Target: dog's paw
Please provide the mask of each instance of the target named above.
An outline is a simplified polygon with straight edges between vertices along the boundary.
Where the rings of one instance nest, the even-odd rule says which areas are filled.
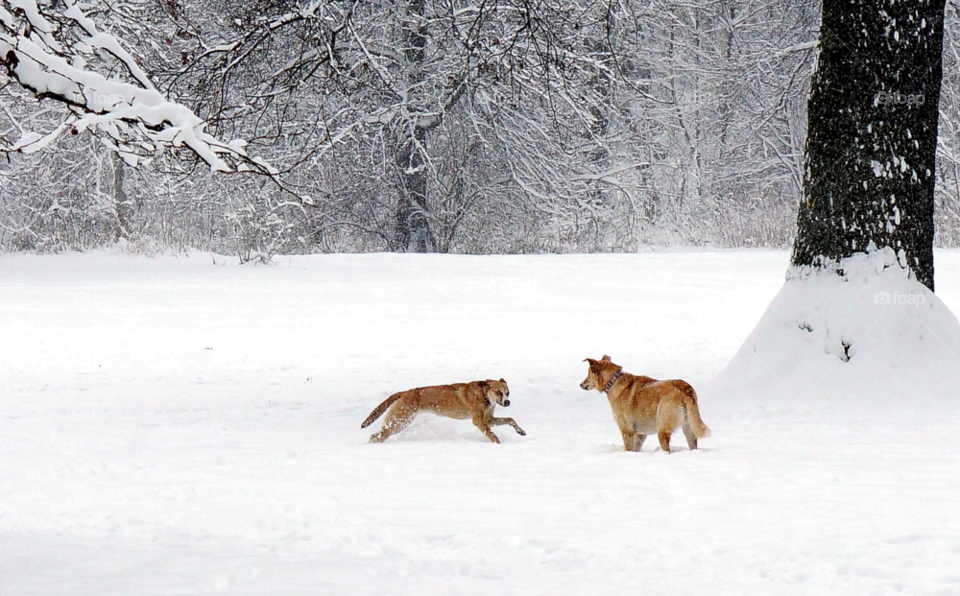
[[[519,435],[524,436],[527,434],[523,429],[517,428],[516,430]]]

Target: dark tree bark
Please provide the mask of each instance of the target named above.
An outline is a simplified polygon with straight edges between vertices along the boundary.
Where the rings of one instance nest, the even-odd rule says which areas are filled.
[[[399,189],[400,195],[397,208],[395,230],[395,250],[415,252],[436,252],[436,244],[428,217],[427,189],[428,178],[424,154],[426,150],[427,136],[426,132],[422,127],[414,126],[413,135],[400,147],[396,162],[399,173],[400,182]]]
[[[808,133],[805,151],[804,195],[799,208],[798,231],[792,255],[792,264],[819,266],[867,250],[871,242],[878,248],[891,247],[920,282],[933,290],[934,191],[939,102],[942,73],[942,45],[945,0],[823,0],[818,62],[808,102]]]
[[[113,152],[111,155],[111,163],[113,171],[112,184],[112,192],[117,218],[117,239],[132,240],[131,229],[132,210],[130,202],[124,190],[124,163],[118,152]]]
[[[400,195],[397,208],[395,227],[395,250],[418,252],[436,252],[436,242],[429,222],[427,165],[427,130],[420,120],[421,102],[416,101],[423,92],[421,87],[425,79],[424,64],[428,39],[427,25],[424,19],[425,11],[425,0],[410,0],[407,9],[407,15],[403,25],[403,54],[409,73],[408,101],[407,105],[408,119],[401,133],[396,160],[400,181]]]

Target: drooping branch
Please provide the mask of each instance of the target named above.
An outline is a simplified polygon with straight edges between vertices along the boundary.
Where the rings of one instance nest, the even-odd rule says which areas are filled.
[[[72,111],[71,117],[53,131],[43,134],[21,128],[21,138],[9,146],[0,145],[0,151],[35,152],[52,143],[64,131],[79,132],[90,128],[108,134],[117,145],[118,152],[128,163],[137,164],[140,150],[155,153],[166,147],[185,147],[194,153],[214,171],[225,172],[250,171],[276,178],[278,171],[260,158],[249,156],[245,150],[246,142],[240,139],[224,142],[205,131],[206,123],[186,106],[168,100],[154,85],[116,37],[100,31],[72,0],[66,0],[63,8],[55,12],[40,8],[35,0],[4,0],[0,8],[0,60],[6,75],[40,99],[52,100],[64,104]],[[90,60],[119,62],[129,75],[129,80],[109,78],[88,65]]]

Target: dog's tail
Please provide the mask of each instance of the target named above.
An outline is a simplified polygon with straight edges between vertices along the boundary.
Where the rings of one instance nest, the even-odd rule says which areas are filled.
[[[683,381],[677,381],[677,387],[684,395],[684,403],[688,423],[697,438],[709,437],[712,434],[710,428],[705,424],[700,415],[697,396],[695,390],[687,383]]]
[[[376,420],[395,402],[402,397],[403,392],[398,392],[389,397],[376,407],[362,423],[360,428],[366,428],[372,424]]]

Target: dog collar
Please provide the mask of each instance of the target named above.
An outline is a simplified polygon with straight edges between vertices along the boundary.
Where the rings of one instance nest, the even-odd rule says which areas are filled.
[[[619,378],[623,376],[623,371],[621,367],[608,382],[604,388],[604,393],[608,393],[612,388]]]

